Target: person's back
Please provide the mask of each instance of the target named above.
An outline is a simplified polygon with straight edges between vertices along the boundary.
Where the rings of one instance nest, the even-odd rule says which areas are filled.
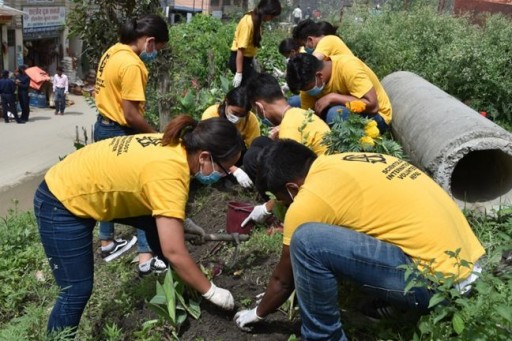
[[[309,113],[303,109],[297,108],[291,108],[286,111],[279,127],[279,139],[291,139],[308,147],[314,151],[318,155],[323,155],[327,149],[327,146],[322,143],[325,135],[331,131],[327,124],[312,112]]]

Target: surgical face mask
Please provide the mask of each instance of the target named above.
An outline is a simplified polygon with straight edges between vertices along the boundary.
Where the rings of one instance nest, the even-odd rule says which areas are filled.
[[[316,96],[320,94],[322,91],[325,85],[323,82],[321,87],[317,86],[317,81],[315,77],[315,86],[311,89],[307,91],[306,91],[308,95],[312,96]]]
[[[313,54],[314,50],[315,50],[314,48],[306,47],[304,49],[307,54]]]
[[[143,62],[148,63],[149,63],[155,60],[158,54],[158,52],[155,47],[154,50],[151,52],[147,52],[147,42],[146,45],[144,49],[139,56]]]
[[[214,169],[214,162],[212,156],[210,155],[212,166],[213,171],[208,175],[204,175],[202,172],[202,166],[200,166],[200,169],[194,176],[198,181],[204,185],[211,185],[217,182],[221,179],[222,175],[221,173]]]
[[[292,202],[294,201],[294,197],[293,196],[288,188],[286,188],[287,191],[290,197]]]
[[[229,121],[234,124],[238,123],[242,118],[235,115],[231,113],[227,112],[226,113],[226,117],[228,120]]]
[[[261,110],[259,106],[256,106],[256,111],[257,109],[258,116],[263,117],[262,120],[261,118],[263,124],[268,127],[274,127],[274,125],[268,118],[267,119],[264,111],[262,108]]]

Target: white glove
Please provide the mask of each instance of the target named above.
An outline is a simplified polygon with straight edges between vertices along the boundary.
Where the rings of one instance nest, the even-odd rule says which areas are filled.
[[[214,304],[226,310],[230,310],[234,308],[234,299],[232,295],[229,290],[223,289],[218,287],[212,282],[209,290],[204,294],[202,296]]]
[[[241,223],[241,227],[243,227],[252,220],[256,222],[263,222],[271,213],[266,208],[265,204],[261,204],[254,207],[254,208],[247,218]]]
[[[281,87],[281,89],[283,93],[284,94],[285,94],[290,90],[288,84],[285,82]]]
[[[242,81],[242,73],[238,73],[238,71],[235,75],[232,83],[233,87],[237,87],[240,86],[240,85]]]
[[[253,183],[248,175],[240,168],[238,168],[232,173],[235,177],[237,181],[241,186],[245,188],[249,188],[253,186]]]
[[[250,331],[250,328],[246,325],[253,323],[258,322],[264,319],[264,318],[258,316],[256,312],[257,307],[253,308],[255,309],[238,311],[234,317],[235,322],[239,328],[245,331]]]

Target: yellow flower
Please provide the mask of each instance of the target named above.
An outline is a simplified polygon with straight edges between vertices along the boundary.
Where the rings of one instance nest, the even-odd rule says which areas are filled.
[[[366,124],[365,129],[366,129],[370,127],[377,127],[377,122],[375,120],[371,120]]]
[[[359,113],[364,112],[366,108],[366,104],[363,102],[359,100],[355,100],[353,101],[347,102],[345,105],[351,112],[355,113]]]
[[[372,138],[376,138],[379,137],[380,133],[379,129],[375,126],[369,126],[367,125],[364,130],[366,135]],[[375,122],[374,120],[373,122]]]
[[[368,136],[362,136],[360,140],[360,144],[364,147],[372,147],[376,144],[375,143],[372,137]]]

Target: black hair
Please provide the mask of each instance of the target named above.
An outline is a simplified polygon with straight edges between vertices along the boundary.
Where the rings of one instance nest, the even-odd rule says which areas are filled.
[[[292,50],[299,51],[300,49],[300,44],[295,40],[291,38],[286,38],[281,41],[278,48],[280,54],[281,54],[285,56],[289,55],[292,51]]]
[[[63,72],[63,68],[61,66],[57,66],[56,69],[57,72]]]
[[[129,20],[120,28],[119,34],[121,43],[128,44],[135,42],[139,38],[145,36],[154,37],[156,43],[165,43],[169,41],[169,33],[167,23],[161,16],[152,14]]]
[[[27,68],[27,65],[23,64],[19,66],[18,67],[18,72],[23,73],[24,73]]]
[[[9,76],[9,71],[7,70],[3,70],[2,73],[2,78],[8,78]]]
[[[263,16],[270,16],[275,17],[281,15],[281,3],[277,0],[260,0],[257,6],[251,13],[252,18],[253,22],[253,39],[252,44],[256,47],[261,47],[261,27]]]
[[[241,152],[244,147],[244,143],[241,136],[236,127],[232,123],[225,119],[217,117],[204,120],[198,122],[188,115],[179,115],[170,121],[165,129],[162,141],[162,145],[176,145],[181,142],[184,146],[188,154],[203,150],[210,152],[214,160],[218,162],[224,162],[229,160]]]
[[[287,65],[286,74],[286,81],[289,87],[291,92],[296,94],[301,90],[308,84],[315,80],[315,74],[323,68],[324,62],[319,60],[314,56],[309,54],[301,53],[290,59]]]
[[[318,37],[326,35],[336,35],[338,27],[333,25],[326,21],[316,22],[310,19],[306,19],[299,22],[293,29],[292,34],[293,39],[299,42],[306,40],[308,36]]]
[[[245,86],[240,86],[230,90],[226,95],[224,100],[222,104],[218,108],[218,113],[220,117],[226,118],[225,110],[228,105],[240,107],[244,109],[246,115],[251,109],[251,105],[248,100]]]
[[[247,97],[251,106],[256,100],[263,99],[268,102],[272,102],[279,99],[285,98],[281,89],[279,83],[276,78],[271,75],[267,73],[259,73],[250,78],[247,84]]]
[[[275,194],[286,191],[286,183],[305,178],[312,164],[317,158],[316,154],[309,148],[293,140],[287,139],[281,139],[262,149],[258,156],[255,186],[259,193],[264,193],[269,191]]]

